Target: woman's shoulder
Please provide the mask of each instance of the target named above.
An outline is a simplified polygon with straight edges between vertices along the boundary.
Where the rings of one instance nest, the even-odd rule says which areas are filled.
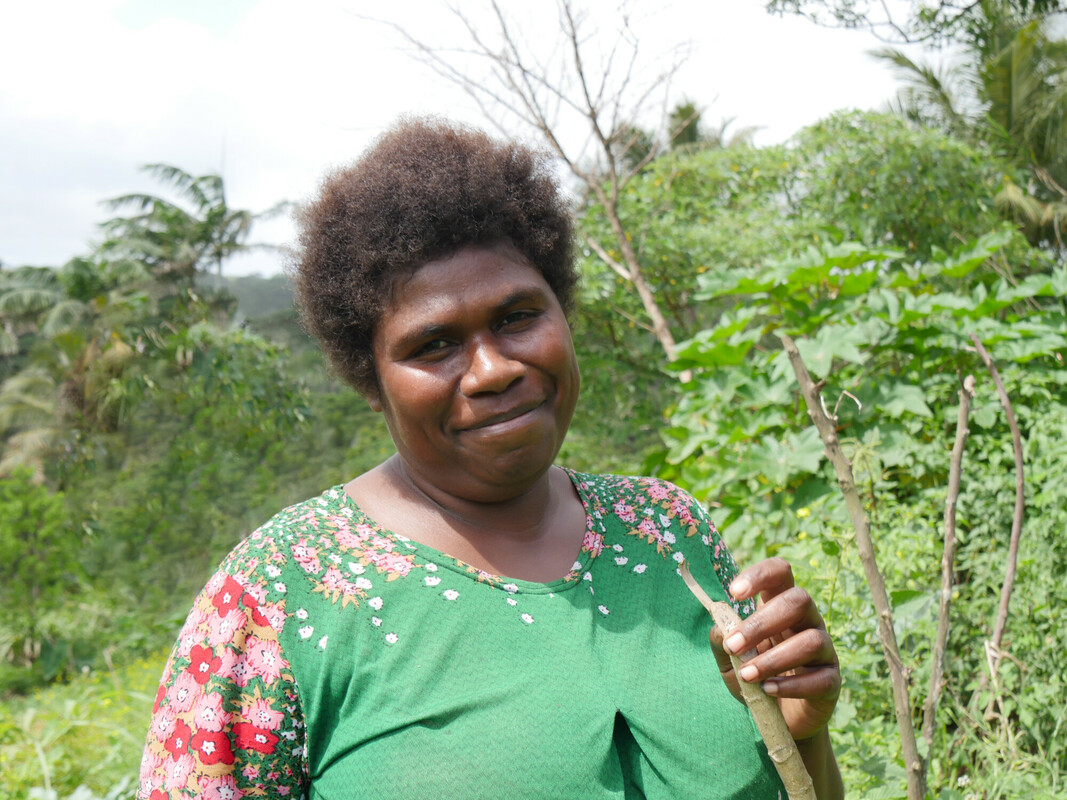
[[[580,493],[584,496],[594,497],[601,503],[610,507],[620,506],[659,507],[672,517],[681,516],[688,522],[695,520],[708,521],[704,507],[692,494],[675,484],[663,479],[647,476],[587,473],[565,468]]]

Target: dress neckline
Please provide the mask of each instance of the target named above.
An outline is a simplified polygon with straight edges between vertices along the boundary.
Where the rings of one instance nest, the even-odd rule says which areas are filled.
[[[591,510],[595,505],[580,474],[568,467],[560,467],[568,477],[585,511],[585,533],[575,560],[570,570],[560,578],[544,583],[495,574],[479,569],[432,546],[421,543],[387,528],[365,513],[356,501],[345,491],[344,484],[335,485],[329,492],[335,493],[342,509],[352,512],[353,521],[369,526],[377,534],[393,543],[397,550],[418,554],[426,563],[413,565],[432,572],[439,568],[444,568],[465,576],[474,581],[487,584],[509,593],[540,594],[557,593],[577,586],[600,548],[589,548],[589,537],[593,529],[593,516]]]

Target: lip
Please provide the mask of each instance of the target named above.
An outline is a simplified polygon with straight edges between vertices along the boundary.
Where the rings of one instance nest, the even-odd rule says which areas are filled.
[[[520,424],[527,415],[541,407],[544,403],[543,398],[517,405],[507,410],[486,416],[480,419],[475,423],[463,429],[469,431],[484,432],[490,428],[498,430],[507,427],[511,427],[510,423]]]

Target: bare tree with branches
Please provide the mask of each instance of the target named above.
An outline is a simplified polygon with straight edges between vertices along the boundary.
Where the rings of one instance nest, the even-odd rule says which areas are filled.
[[[492,24],[482,27],[456,6],[449,7],[469,37],[465,47],[439,47],[422,40],[397,23],[379,20],[393,29],[413,48],[414,56],[467,93],[502,132],[513,133],[517,124],[534,129],[579,182],[586,198],[592,196],[603,210],[613,235],[608,243],[585,234],[585,245],[638,294],[654,335],[669,360],[675,356],[675,340],[618,210],[620,194],[629,180],[657,155],[662,145],[637,141],[635,123],[648,115],[651,106],[658,106],[657,119],[666,119],[671,80],[684,60],[684,47],[675,50],[650,71],[649,60],[642,55],[629,8],[618,9],[612,38],[596,32],[608,29],[608,24],[599,16],[595,28],[574,0],[556,0],[560,31],[557,39],[535,50],[520,33],[520,26],[496,0],[490,0]],[[644,143],[640,157],[632,157]],[[502,121],[501,111],[512,118]]]

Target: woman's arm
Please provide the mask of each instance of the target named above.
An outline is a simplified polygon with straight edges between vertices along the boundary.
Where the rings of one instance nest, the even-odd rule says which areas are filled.
[[[729,585],[730,594],[739,601],[759,596],[761,604],[724,643],[717,627],[711,630],[711,643],[724,679],[731,691],[740,696],[737,680],[760,682],[767,694],[777,697],[787,724],[797,744],[820,800],[837,800],[844,797],[843,785],[830,742],[827,728],[840,692],[841,680],[839,663],[824,622],[814,602],[805,590],[795,586],[790,565],[782,558],[773,558],[758,563],[741,572]],[[742,667],[740,676],[735,675],[727,651],[739,654],[755,648],[759,653]]]

